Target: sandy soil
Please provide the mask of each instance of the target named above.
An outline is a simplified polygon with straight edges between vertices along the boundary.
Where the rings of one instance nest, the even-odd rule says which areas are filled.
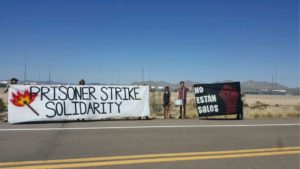
[[[1,98],[4,102],[4,103],[8,104],[7,103],[8,98],[7,93],[2,92],[5,90],[2,88],[0,88],[0,100]]]
[[[300,104],[300,96],[296,96],[280,95],[253,95],[249,94],[245,96],[245,103],[248,103],[246,104],[251,105],[258,101],[270,105],[276,105],[291,106],[295,105]],[[0,97],[7,105],[8,98],[7,93],[3,93],[3,89],[1,87],[0,89]],[[193,98],[194,100],[194,95],[193,93],[189,93],[187,99],[188,97],[188,101],[192,101]],[[174,92],[170,95],[172,96],[171,100],[174,101],[177,97],[178,94]],[[157,98],[161,98],[162,101],[162,93],[156,93],[157,97]]]
[[[280,118],[300,116],[300,96],[290,96],[260,95],[249,95],[251,94],[245,96],[245,102],[248,106],[244,106],[244,113],[246,118]],[[162,92],[157,92],[155,93],[151,93],[151,97],[154,97],[155,103],[160,108],[156,109],[151,108],[151,115],[154,117],[162,117]],[[194,94],[190,92],[187,98],[188,98],[187,113],[188,117],[193,118],[197,117],[197,112],[193,105],[194,101]],[[170,109],[172,116],[175,117],[179,116],[178,111],[178,107],[172,105]],[[3,93],[3,89],[0,87],[0,98],[7,104],[8,99],[6,93]],[[268,106],[265,107],[255,107],[257,101],[258,101]],[[172,98],[172,104],[177,97],[177,93],[174,92],[171,94]],[[0,115],[0,118],[6,116],[6,111]]]
[[[256,95],[249,94],[245,95],[245,103],[248,103],[246,104],[251,105],[259,101],[266,104],[271,105],[278,105],[291,106],[296,105],[300,103],[300,96],[279,95]],[[171,95],[171,100],[173,100],[173,101],[177,98],[178,94],[178,93],[173,92]],[[190,92],[187,97],[188,101],[191,101],[193,98],[194,100],[194,94]],[[162,98],[162,94],[157,94],[160,95],[161,95],[161,99]]]
[[[249,94],[245,96],[244,117],[247,118],[278,118],[299,117],[300,115],[300,96],[292,96],[284,95],[280,96],[276,95],[251,95]],[[197,118],[197,113],[194,104],[195,100],[194,94],[190,92],[187,98],[189,104],[187,106],[187,116],[190,118]],[[179,109],[173,105],[171,105],[171,114],[175,117],[179,117]],[[162,93],[152,93],[152,98],[154,94],[156,98],[158,103],[162,103]],[[162,109],[158,111],[152,111],[152,113],[155,117],[159,117],[161,118],[163,114]],[[173,92],[171,96],[172,104],[177,97],[178,93]],[[256,105],[258,101],[260,104]]]

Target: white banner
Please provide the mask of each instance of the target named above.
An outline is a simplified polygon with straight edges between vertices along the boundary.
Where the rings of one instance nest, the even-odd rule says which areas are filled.
[[[92,86],[84,85],[86,86],[70,85],[10,85],[8,96],[9,101],[8,106],[8,119],[9,123],[31,122],[38,121],[64,121],[81,119],[88,120],[111,119],[117,119],[131,117],[141,117],[150,116],[149,101],[149,86]]]

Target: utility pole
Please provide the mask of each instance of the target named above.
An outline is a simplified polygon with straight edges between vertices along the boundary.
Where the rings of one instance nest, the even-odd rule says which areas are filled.
[[[276,64],[275,73],[275,83],[278,84],[278,66]]]
[[[149,83],[151,80],[151,64],[149,64]]]
[[[144,82],[144,67],[142,67],[142,85]]]
[[[49,65],[49,74],[48,81],[49,79],[48,83],[50,86],[51,82],[51,67]]]
[[[38,82],[40,82],[40,72],[38,72]]]
[[[274,75],[272,73],[272,81],[271,90],[271,94],[273,94],[274,86]]]
[[[27,52],[25,52],[25,64],[24,77],[24,85],[26,85],[27,77]]]
[[[119,85],[119,70],[117,73],[117,85]]]

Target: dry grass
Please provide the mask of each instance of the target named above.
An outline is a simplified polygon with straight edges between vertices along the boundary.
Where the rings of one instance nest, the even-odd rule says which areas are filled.
[[[281,118],[300,117],[300,96],[292,96],[258,95],[246,95],[244,105],[244,118],[250,119],[259,118]],[[190,92],[188,95],[187,100],[188,104],[187,105],[187,118],[194,118],[199,117],[196,110],[195,99],[194,94]],[[163,118],[163,111],[162,106],[159,110],[157,109],[152,109],[150,114],[154,117],[159,118]],[[162,103],[162,94],[159,92],[155,92],[150,94],[151,99],[155,98],[157,103]],[[177,118],[179,115],[179,108],[174,106],[174,102],[171,105],[170,111],[173,117]],[[235,118],[237,115],[230,115],[228,116],[217,116],[217,118]],[[177,93],[173,92],[171,96],[172,103],[177,97]]]
[[[249,119],[260,118],[283,118],[296,117],[300,117],[300,96],[281,96],[259,95],[246,95],[245,99],[244,108],[244,117]],[[162,99],[163,95],[162,92],[150,92],[150,104],[151,116],[155,118],[163,118],[163,108],[162,103],[163,103]],[[188,95],[187,100],[186,112],[187,118],[197,118],[198,116],[196,109],[195,100],[194,94],[190,92]],[[177,93],[173,92],[171,95],[171,100],[170,113],[173,118],[179,118],[179,107],[174,106],[174,101],[177,97]],[[2,98],[5,104],[7,104],[7,94],[3,93],[0,87],[0,99]],[[0,119],[5,119],[7,116],[7,112],[0,112]],[[224,118],[235,118],[235,114],[231,116],[218,116]]]
[[[155,118],[163,118],[164,114],[163,113],[163,104],[162,106],[163,100],[163,93],[161,92],[151,92],[150,95],[150,104],[151,116]],[[192,98],[187,101],[186,112],[186,117],[189,118],[195,118],[198,116],[195,107],[196,107],[194,98]],[[172,93],[171,96],[170,113],[172,118],[178,118],[179,116],[179,107],[177,106],[175,106],[174,101],[177,97],[177,95],[175,96],[176,93]]]
[[[251,118],[249,119],[258,118],[283,118],[296,117],[300,117],[300,112],[296,110],[295,109],[293,106],[268,106],[267,108],[263,109],[258,109],[244,108],[245,119],[246,118]]]
[[[261,102],[272,106],[273,105],[278,105],[292,106],[297,105],[300,101],[300,96],[296,96],[280,95],[255,95],[249,94],[245,96],[246,103],[248,103],[250,105],[254,104],[255,102],[259,101]]]
[[[245,118],[283,118],[296,117],[300,117],[300,96],[295,96],[275,95],[246,95],[245,102],[249,105],[248,107],[244,106],[244,110]]]
[[[300,101],[298,104],[294,106],[295,110],[298,112],[300,112]]]
[[[3,93],[3,89],[1,87],[0,90],[0,100],[1,98],[6,106],[7,104],[7,98],[8,100],[7,95],[6,93]],[[1,112],[0,110],[0,120],[6,121],[7,119],[7,111]]]

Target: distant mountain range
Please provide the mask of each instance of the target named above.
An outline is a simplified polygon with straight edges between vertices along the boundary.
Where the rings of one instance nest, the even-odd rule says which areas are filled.
[[[296,88],[290,88],[286,86],[276,83],[267,82],[263,81],[256,81],[251,80],[247,81],[241,82],[241,89],[246,92],[251,93],[269,93],[269,94],[273,91],[277,91],[281,90],[282,91],[286,91],[286,94],[299,95],[300,95],[300,87]],[[147,81],[143,82],[135,82],[131,84],[136,85],[141,85],[146,84],[152,86],[170,86],[171,89],[176,89],[179,87],[179,83],[170,83],[163,81]],[[188,87],[192,87],[194,83],[195,84],[200,83],[200,82],[189,81],[185,81],[185,85]],[[217,81],[213,83],[233,82],[234,81],[228,80],[224,81]]]
[[[294,88],[290,88],[281,84],[268,82],[264,81],[258,81],[251,80],[247,81],[241,82],[241,86],[242,90],[251,93],[259,93],[262,91],[282,90],[285,90],[287,94],[300,95],[300,87]],[[171,83],[163,81],[146,81],[142,82],[134,82],[129,85],[148,85],[158,87],[158,86],[163,87],[168,86],[172,89],[177,89],[179,86],[179,82],[177,83]],[[200,83],[201,82],[192,81],[188,80],[184,82],[187,87],[191,87],[195,84]],[[41,81],[35,82],[37,81],[31,81],[32,83],[39,84],[47,84],[50,83],[45,81]],[[105,83],[99,83],[92,82],[86,84],[93,85],[105,85]],[[229,82],[233,82],[231,80],[228,80],[224,81],[216,81],[215,83]],[[60,84],[64,85],[67,83],[57,82],[51,82],[51,84]],[[5,84],[0,85],[1,87],[5,86]],[[24,84],[21,80],[20,84]],[[70,84],[73,85],[75,84]]]
[[[258,81],[248,80],[250,81],[241,82],[241,87],[244,89],[262,89],[275,90],[273,89],[282,90],[287,90],[288,88],[289,87],[276,83],[272,83],[268,82]],[[163,81],[146,81],[144,82],[135,82],[131,84],[135,85],[139,85],[146,84],[152,86],[179,86],[179,83],[170,83]],[[199,82],[189,81],[185,81],[185,85],[192,88],[193,84],[201,83]],[[217,81],[213,83],[233,82],[234,81],[228,80],[226,81]]]
[[[268,82],[262,81],[257,81],[249,80],[251,81],[246,81],[241,83],[241,86],[242,90],[243,90],[250,93],[259,93],[262,91],[266,92],[269,94],[273,92],[271,91],[287,91],[284,93],[294,95],[300,95],[300,87],[294,88],[290,88],[281,84]]]
[[[276,83],[267,82],[261,81],[257,81],[249,80],[251,81],[246,81],[241,83],[242,88],[247,89],[265,89],[272,90],[276,89],[281,90],[287,90],[288,88],[289,87]]]

